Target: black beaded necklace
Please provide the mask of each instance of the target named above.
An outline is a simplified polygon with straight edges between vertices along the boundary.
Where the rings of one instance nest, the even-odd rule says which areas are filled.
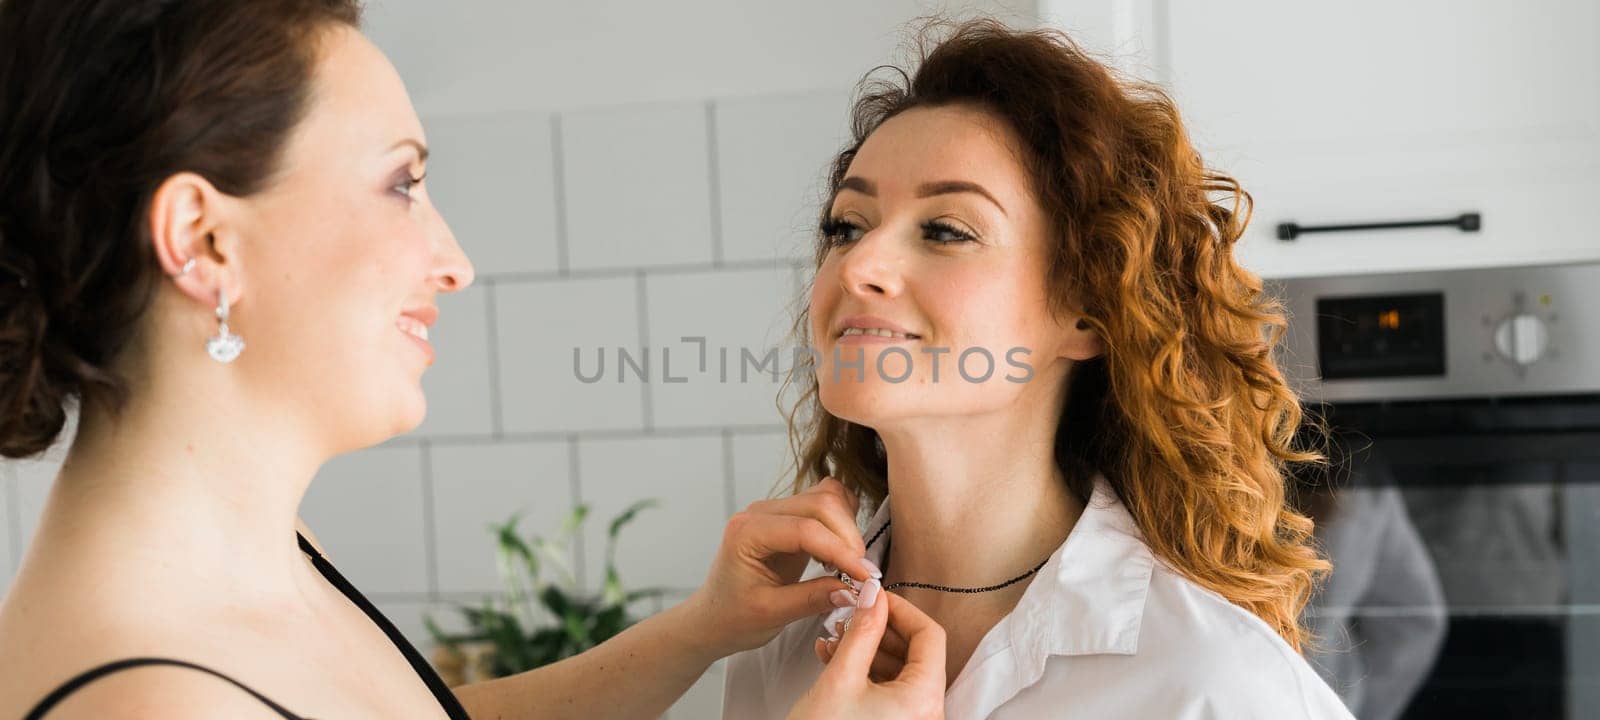
[[[952,593],[981,593],[999,590],[1016,583],[1038,572],[1048,561],[1048,557],[1030,570],[1010,580],[991,586],[972,588],[961,588],[925,583],[904,581],[887,584],[882,589],[889,591],[905,587],[926,589]],[[884,525],[869,541],[866,546],[868,550],[889,529],[890,523],[886,521]],[[848,585],[855,586],[847,574],[840,572],[839,577]],[[885,558],[888,555],[886,545]]]

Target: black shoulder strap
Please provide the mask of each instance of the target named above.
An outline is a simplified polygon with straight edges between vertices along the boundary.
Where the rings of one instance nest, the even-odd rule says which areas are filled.
[[[449,687],[426,660],[394,625],[301,534],[296,532],[300,547],[320,573],[365,614],[383,632],[402,654],[434,696],[450,720],[470,720],[466,711]]]
[[[118,671],[144,665],[171,665],[205,672],[230,683],[251,695],[288,720],[308,720],[296,715],[257,692],[228,676],[205,667],[184,661],[162,658],[144,657],[113,661],[84,672],[68,681],[49,694],[25,716],[25,720],[40,720],[51,709],[72,693],[99,678]]]

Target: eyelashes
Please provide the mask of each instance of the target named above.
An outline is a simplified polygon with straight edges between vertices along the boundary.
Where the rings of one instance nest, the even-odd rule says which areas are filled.
[[[823,222],[820,231],[829,246],[837,245],[855,241],[864,235],[864,230],[858,225],[850,221],[839,218],[829,218]]]
[[[427,175],[426,170],[419,176],[413,177],[406,173],[402,174],[399,179],[390,188],[409,200],[412,199],[411,193],[415,187],[423,182]]]
[[[820,232],[829,247],[859,240],[865,233],[865,229],[855,222],[841,218],[830,218],[821,223]],[[937,220],[928,220],[920,225],[924,238],[937,244],[946,245],[976,241],[976,237],[970,233],[945,222]]]

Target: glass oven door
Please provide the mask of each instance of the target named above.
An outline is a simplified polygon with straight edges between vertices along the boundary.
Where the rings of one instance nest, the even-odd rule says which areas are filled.
[[[1308,623],[1318,636],[1309,657],[1360,718],[1590,718],[1600,705],[1600,394],[1559,397],[1332,403],[1321,411],[1335,430],[1335,482],[1307,484],[1300,502],[1318,522],[1317,536],[1335,568],[1308,608]]]

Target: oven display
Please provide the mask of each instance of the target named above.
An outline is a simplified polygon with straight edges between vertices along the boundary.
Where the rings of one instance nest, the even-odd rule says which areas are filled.
[[[1318,298],[1316,304],[1318,363],[1323,380],[1427,376],[1445,375],[1445,325],[1443,292],[1417,294]]]

